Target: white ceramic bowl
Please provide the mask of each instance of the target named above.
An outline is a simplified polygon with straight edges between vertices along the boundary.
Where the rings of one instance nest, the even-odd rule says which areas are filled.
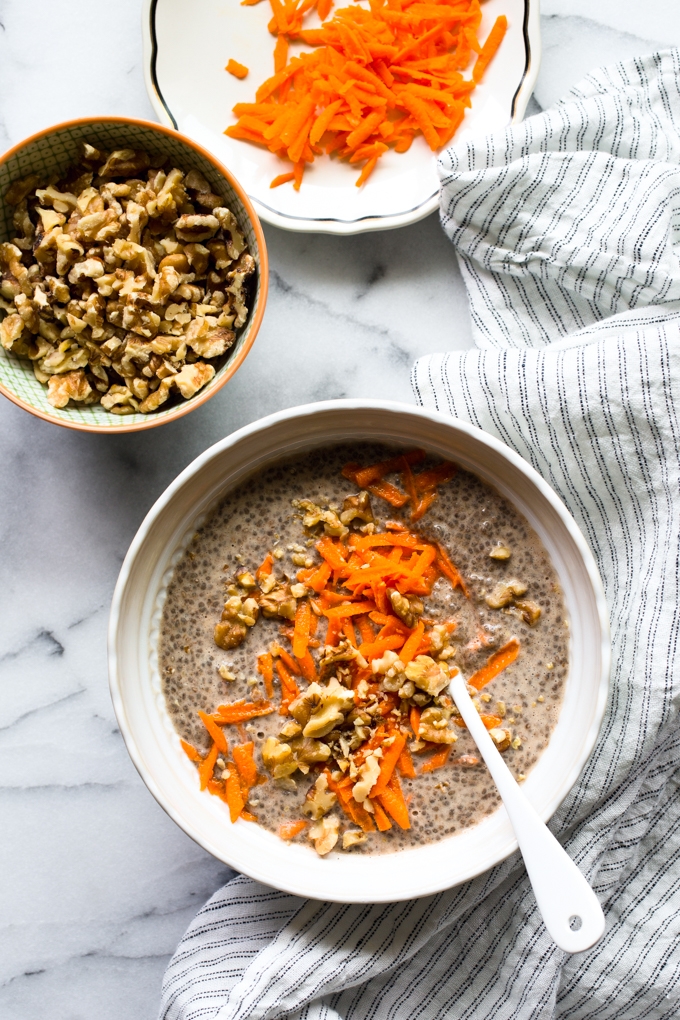
[[[196,770],[183,753],[163,701],[154,648],[163,593],[182,551],[205,516],[228,489],[275,459],[328,443],[367,439],[409,447],[416,445],[453,460],[490,482],[526,516],[549,552],[563,589],[571,630],[570,663],[562,712],[548,745],[523,787],[544,821],[549,819],[575,782],[595,744],[606,702],[610,659],[607,611],[597,568],[580,531],[555,493],[526,462],[504,445],[476,428],[443,416],[396,403],[342,400],[304,406],[273,415],[238,431],[209,449],[188,466],[160,497],[143,522],[124,561],[114,595],[109,628],[109,662],[111,690],[118,721],[132,759],[152,794],[184,831],[218,859],[264,883],[306,897],[343,902],[378,902],[424,896],[477,876],[505,858],[518,847],[503,807],[472,828],[433,844],[386,855],[355,856],[333,853],[322,859],[304,845],[287,844],[259,826],[240,820],[232,826],[221,800],[199,791]]]

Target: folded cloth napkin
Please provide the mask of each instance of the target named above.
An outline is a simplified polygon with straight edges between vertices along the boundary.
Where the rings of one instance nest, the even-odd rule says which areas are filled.
[[[618,1020],[677,1017],[680,1012],[680,734],[677,729],[680,559],[680,296],[680,54],[674,50],[595,72],[551,111],[442,156],[442,222],[459,255],[469,294],[477,351],[429,356],[415,364],[412,383],[420,403],[486,429],[524,456],[554,487],[576,518],[596,555],[611,611],[614,663],[607,714],[596,749],[575,787],[550,824],[595,887],[608,915],[606,937],[590,952],[570,958],[553,945],[542,924],[518,854],[467,885],[422,900],[388,905],[350,906],[299,900],[239,876],[219,891],[198,914],[169,965],[163,988],[162,1019],[427,1020],[446,1015],[461,1020],[524,1020],[549,1017]]]

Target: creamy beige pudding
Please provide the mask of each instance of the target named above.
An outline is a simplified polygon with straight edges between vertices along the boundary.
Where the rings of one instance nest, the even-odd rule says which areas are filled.
[[[368,443],[324,448],[267,467],[227,495],[196,535],[174,571],[163,608],[158,659],[167,707],[187,753],[196,763],[201,787],[225,800],[232,820],[242,816],[286,838],[313,844],[317,852],[383,853],[432,842],[474,824],[499,806],[495,787],[446,689],[452,674],[462,670],[487,728],[516,777],[525,778],[545,747],[559,714],[568,662],[568,628],[558,580],[541,541],[515,507],[475,475],[414,451],[405,453]]]

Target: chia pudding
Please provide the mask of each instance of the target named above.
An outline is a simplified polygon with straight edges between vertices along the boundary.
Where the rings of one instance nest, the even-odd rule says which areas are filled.
[[[462,670],[477,708],[511,771],[521,782],[545,748],[560,711],[568,662],[568,625],[558,580],[545,548],[524,517],[502,495],[475,475],[414,450],[405,456],[388,447],[365,443],[321,448],[268,466],[227,494],[193,538],[172,576],[163,608],[158,653],[165,703],[186,751],[196,763],[203,788],[225,800],[225,825],[239,816],[324,853],[331,850],[370,854],[391,852],[440,840],[480,821],[499,806],[500,797],[447,690],[450,675]]]

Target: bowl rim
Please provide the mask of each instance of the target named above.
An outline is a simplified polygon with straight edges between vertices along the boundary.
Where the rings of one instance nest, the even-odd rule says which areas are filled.
[[[123,562],[113,595],[109,619],[107,643],[110,694],[120,730],[133,763],[147,788],[169,817],[204,850],[233,867],[243,868],[228,861],[165,794],[145,764],[128,718],[120,680],[117,650],[125,595],[133,567],[157,518],[191,478],[200,473],[209,462],[257,431],[269,429],[287,420],[333,410],[361,411],[380,410],[419,416],[440,425],[452,426],[475,440],[480,441],[505,458],[535,486],[557,514],[573,540],[591,586],[601,638],[600,649],[601,666],[595,699],[595,709],[584,737],[581,751],[568,772],[563,775],[548,803],[539,813],[544,823],[549,820],[572,789],[591,755],[601,728],[608,700],[611,666],[611,646],[609,616],[603,586],[593,553],[568,509],[552,488],[524,458],[494,436],[468,423],[428,409],[395,401],[346,398],[306,404],[276,412],[247,425],[212,445],[182,470],[153,504],[136,532]],[[469,870],[451,886],[441,884],[441,877],[434,876],[419,892],[400,897],[395,895],[358,898],[329,890],[325,897],[335,902],[387,902],[431,895],[474,878],[500,863],[519,848],[514,836],[506,845],[505,852],[490,864],[485,861]],[[273,883],[271,874],[255,864],[246,873],[255,880],[299,896],[310,898],[310,891],[290,881]]]
[[[257,308],[250,324],[247,338],[235,357],[227,362],[225,371],[216,384],[184,402],[162,418],[149,417],[146,421],[131,424],[109,425],[63,420],[30,404],[12,391],[0,381],[0,393],[24,410],[43,420],[67,429],[107,435],[136,432],[164,425],[184,416],[213,397],[234,375],[250,351],[258,334],[266,308],[269,285],[269,260],[264,232],[258,215],[251,200],[242,186],[228,169],[216,156],[192,139],[178,131],[156,122],[140,118],[112,115],[83,117],[66,120],[42,129],[22,140],[0,155],[0,166],[26,146],[65,129],[89,124],[94,125],[106,123],[129,124],[151,129],[158,133],[178,139],[213,165],[216,170],[226,178],[245,208],[257,240],[259,255],[258,277],[260,290]]]

